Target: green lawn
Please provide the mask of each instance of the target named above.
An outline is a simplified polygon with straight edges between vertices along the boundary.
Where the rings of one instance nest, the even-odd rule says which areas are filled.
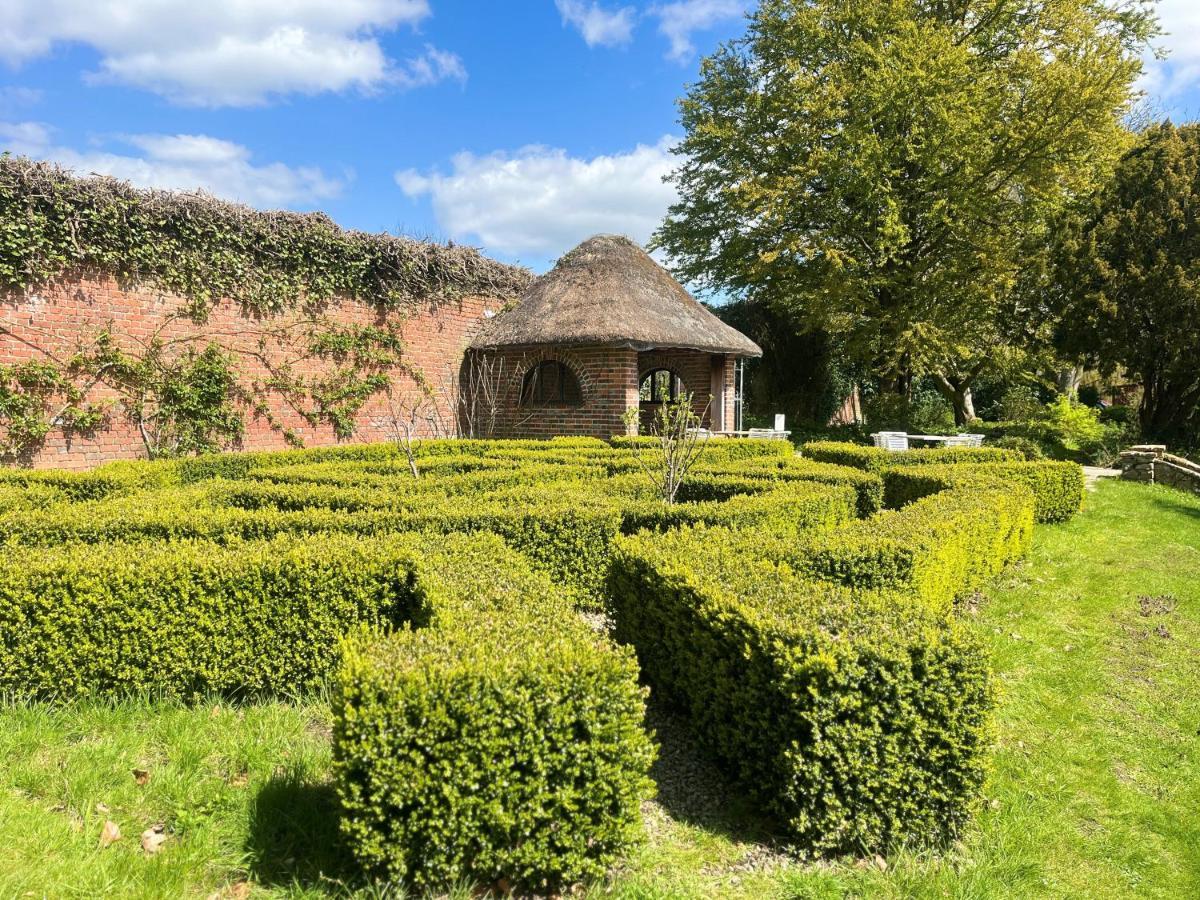
[[[825,897],[1200,896],[1200,500],[1175,491],[1103,481],[1082,515],[1066,526],[1039,526],[1031,559],[992,587],[969,612],[991,643],[1001,685],[997,745],[985,811],[962,843],[941,856],[897,854],[888,860],[806,864],[773,848],[766,827],[747,813],[713,770],[693,752],[686,728],[660,713],[654,717],[664,743],[659,801],[646,810],[650,840],[598,895],[625,897]],[[0,896],[120,897],[376,894],[356,881],[337,845],[335,807],[326,781],[329,712],[323,701],[234,706],[214,702],[195,707],[138,703],[58,709],[40,706],[0,708]],[[155,856],[141,851],[140,834],[159,824],[168,838]],[[103,849],[98,843],[106,819],[119,824],[123,838]]]

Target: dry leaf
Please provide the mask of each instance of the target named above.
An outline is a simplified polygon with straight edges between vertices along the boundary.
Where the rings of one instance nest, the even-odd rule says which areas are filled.
[[[136,783],[140,786],[146,785],[150,779],[150,773],[147,769],[135,768],[132,773]]]
[[[104,848],[121,839],[121,832],[119,826],[114,822],[110,820],[106,820],[101,831],[99,841],[99,847]]]
[[[144,831],[141,836],[141,845],[144,852],[148,855],[152,855],[158,852],[163,844],[167,839],[164,825],[158,824]]]

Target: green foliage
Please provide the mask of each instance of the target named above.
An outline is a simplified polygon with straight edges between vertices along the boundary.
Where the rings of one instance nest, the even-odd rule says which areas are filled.
[[[0,157],[0,289],[23,290],[47,283],[72,270],[94,269],[123,278],[145,280],[190,300],[192,316],[201,321],[215,302],[228,297],[254,313],[269,314],[298,307],[316,308],[340,296],[359,299],[383,309],[400,309],[428,302],[429,297],[448,299],[473,294],[514,298],[530,280],[527,271],[487,260],[472,248],[433,245],[395,237],[342,230],[319,213],[259,212],[204,195],[137,190],[124,182],[105,177],[75,178],[56,166],[5,154]]]
[[[1015,461],[1021,459],[1020,454],[1008,449],[992,447],[965,447],[921,448],[904,451],[889,451],[881,448],[840,442],[813,442],[803,446],[802,453],[812,460],[844,466],[850,466],[872,472],[878,472],[894,466],[919,465],[938,463],[969,463]]]
[[[1040,407],[1031,418],[1019,421],[973,422],[970,428],[997,440],[988,440],[991,446],[1008,446],[1000,440],[1022,440],[1015,448],[1028,455],[1031,442],[1041,455],[1056,459],[1104,465],[1109,464],[1123,447],[1136,442],[1136,430],[1126,424],[1102,421],[1099,411],[1061,396],[1050,403]]]
[[[655,237],[684,281],[782,307],[806,330],[822,329],[840,338],[851,359],[897,383],[928,372],[965,414],[965,393],[1005,344],[1025,339],[1027,299],[1048,263],[1049,238],[1056,213],[1101,183],[1128,142],[1123,117],[1134,105],[1143,52],[1154,31],[1154,17],[1144,4],[1116,5],[1089,0],[1007,3],[979,0],[948,3],[764,0],[751,16],[748,33],[703,61],[700,77],[680,103],[685,136],[676,151],[681,161],[672,178],[680,197]]]
[[[884,430],[923,434],[938,434],[952,432],[955,428],[955,418],[952,406],[936,392],[927,390],[913,391],[909,396],[891,391],[875,391],[863,397],[862,405],[865,421],[872,431]]]
[[[407,577],[413,563],[430,545],[408,537],[365,541],[346,536],[324,536],[222,546],[204,542],[67,545],[57,549],[7,550],[0,562],[0,628],[9,638],[0,649],[0,691],[62,698],[146,691],[181,697],[220,691],[250,694],[281,693],[314,687],[326,678],[337,663],[337,641],[350,628],[362,624],[380,625],[411,619],[420,591]]]
[[[991,442],[992,446],[1004,449],[1014,450],[1022,455],[1026,461],[1038,461],[1045,458],[1045,453],[1037,442],[1029,438],[1015,435],[1009,435],[997,439]]]
[[[791,841],[820,852],[864,852],[900,844],[937,844],[955,835],[976,808],[983,777],[992,694],[985,655],[967,628],[911,599],[892,594],[875,595],[807,581],[763,556],[763,535],[700,529],[618,540],[610,582],[618,639],[634,644],[644,672],[659,693],[687,713],[697,734],[747,793],[778,818]]]
[[[103,423],[106,411],[104,407],[86,402],[84,393],[66,371],[47,361],[31,361],[8,365],[0,365],[0,464],[18,461],[39,447],[54,425],[61,427],[65,433],[90,433]],[[52,406],[56,400],[58,405],[56,410]]]
[[[985,487],[990,484],[1024,484],[1034,492],[1036,521],[1043,523],[1058,523],[1068,521],[1082,508],[1085,491],[1085,480],[1081,467],[1075,463],[1041,461],[1018,463],[985,463],[953,466],[935,465],[893,468],[883,472],[887,507],[894,509],[931,494],[953,488]]]
[[[854,588],[899,590],[919,598],[923,605],[945,615],[955,600],[978,588],[985,580],[1028,552],[1034,521],[1034,499],[1031,491],[1019,483],[985,482],[964,483],[950,481],[957,488],[920,499],[898,510],[890,509],[863,520],[800,541],[780,557],[796,571]]]
[[[1063,241],[1065,262],[1059,274],[1063,301],[1061,338],[1065,348],[1091,357],[1106,374],[1121,366],[1144,386],[1139,412],[1141,428],[1146,437],[1185,444],[1195,443],[1200,433],[1200,308],[1195,299],[1200,289],[1200,225],[1196,224],[1200,201],[1200,125],[1176,126],[1166,121],[1146,131],[1121,161],[1113,180],[1099,196],[1080,227],[1069,232]]]
[[[612,646],[576,618],[547,582],[510,576],[502,588],[486,588],[483,598],[449,593],[433,602],[430,627],[377,640],[354,639],[347,649],[334,700],[334,771],[343,810],[342,833],[358,860],[370,871],[420,888],[440,888],[464,880],[544,892],[600,875],[641,836],[640,803],[653,792],[647,773],[655,750],[642,728],[644,698],[632,653]]]
[[[753,339],[763,350],[763,357],[744,360],[744,418],[756,425],[769,425],[774,414],[784,413],[792,431],[804,424],[827,423],[853,390],[855,380],[837,343],[827,332],[806,332],[784,311],[767,304],[738,299],[711,308],[724,321]]]

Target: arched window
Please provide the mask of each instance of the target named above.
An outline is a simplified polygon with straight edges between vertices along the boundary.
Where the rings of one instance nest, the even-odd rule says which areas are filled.
[[[572,371],[563,363],[555,360],[546,360],[531,368],[525,375],[522,387],[521,403],[525,406],[563,406],[578,405],[582,403],[582,391],[578,380]]]
[[[676,400],[683,387],[682,381],[677,374],[667,368],[659,368],[651,371],[643,377],[640,387],[639,398],[642,403],[655,403],[670,402]]]

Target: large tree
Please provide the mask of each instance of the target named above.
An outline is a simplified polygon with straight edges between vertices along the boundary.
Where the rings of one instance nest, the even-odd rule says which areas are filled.
[[[1129,140],[1122,123],[1137,95],[1133,86],[1156,21],[1143,0],[764,0],[751,18],[748,33],[704,61],[700,79],[681,102],[681,163],[671,177],[680,195],[654,240],[674,259],[678,273],[695,284],[787,307],[806,329],[835,333],[856,360],[870,366],[889,388],[905,391],[915,375],[931,375],[963,421],[973,416],[970,387],[997,350],[1025,327],[1028,273],[1042,271],[1051,221],[1069,203],[1093,191],[1109,173]]]
[[[1200,437],[1200,124],[1177,127],[1167,122],[1147,130],[1138,144],[1123,158],[1108,189],[1101,194],[1081,228],[1071,233],[1060,281],[1065,302],[1060,331],[1066,351],[1088,356],[1092,363],[1108,371],[1120,366],[1144,384],[1139,412],[1142,429],[1147,436],[1193,445]]]

